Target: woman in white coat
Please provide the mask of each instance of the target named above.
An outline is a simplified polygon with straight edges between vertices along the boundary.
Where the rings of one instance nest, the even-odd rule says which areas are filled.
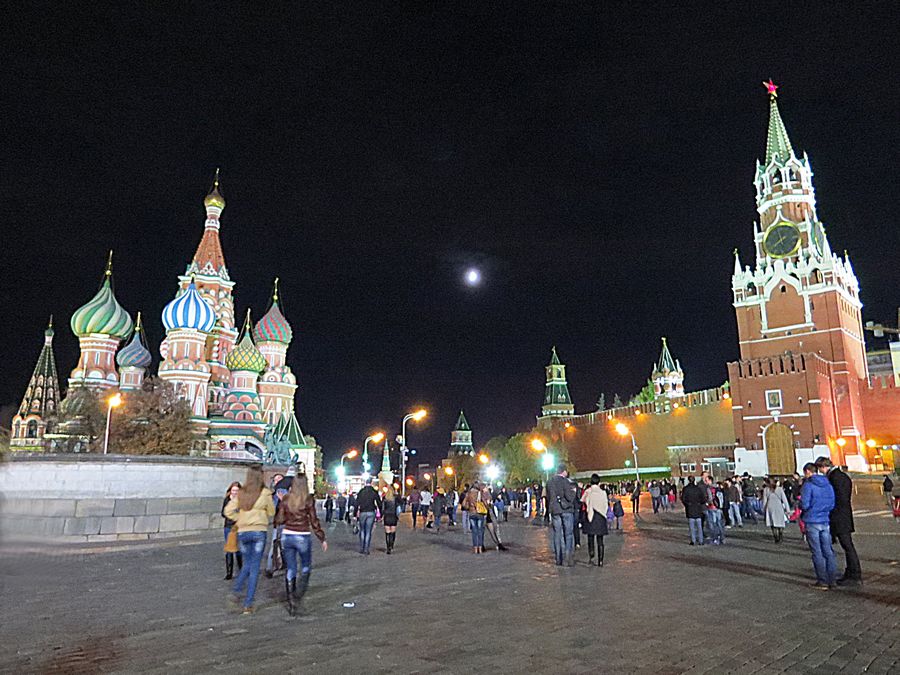
[[[763,506],[765,513],[766,523],[772,530],[775,543],[781,543],[783,539],[783,533],[790,508],[784,491],[779,481],[775,480],[771,480],[765,485],[763,496]]]
[[[600,480],[599,474],[592,474],[591,479],[591,485],[583,494],[582,499],[585,509],[586,522],[583,526],[583,532],[587,537],[590,560],[588,564],[593,565],[595,556],[595,540],[596,544],[597,566],[603,566],[604,556],[604,536],[608,534],[607,514],[609,507],[608,494],[599,484]]]

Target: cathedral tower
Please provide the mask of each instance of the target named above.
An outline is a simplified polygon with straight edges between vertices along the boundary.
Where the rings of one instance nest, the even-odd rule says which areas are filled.
[[[207,338],[216,320],[213,309],[201,295],[193,282],[189,281],[188,285],[163,309],[162,320],[167,335],[159,349],[163,358],[159,368],[159,377],[173,383],[179,395],[190,404],[193,421],[205,431],[208,424],[207,416],[208,389],[210,378],[210,366],[207,362],[206,355]]]
[[[553,347],[550,365],[545,367],[546,375],[545,394],[542,409],[542,417],[574,415],[574,408],[567,384],[565,367],[559,360],[555,347]]]
[[[119,304],[114,295],[112,283],[112,252],[110,251],[106,268],[100,288],[93,298],[74,313],[70,321],[70,327],[79,340],[80,356],[77,366],[72,372],[69,379],[69,387],[87,386],[92,389],[102,391],[119,385],[119,379],[115,362],[115,353],[120,342],[131,335],[133,324],[131,317]]]
[[[44,342],[34,370],[19,408],[12,421],[10,447],[17,450],[43,449],[43,437],[48,425],[48,418],[55,416],[59,407],[60,399],[58,376],[52,344],[54,335],[52,316],[44,333]]]
[[[139,390],[142,386],[146,370],[151,365],[152,357],[147,347],[143,336],[140,311],[138,311],[132,337],[128,344],[119,351],[116,358],[121,378],[120,389],[124,391],[129,390]]]
[[[271,306],[252,332],[258,349],[265,358],[266,366],[258,385],[260,400],[265,421],[270,425],[277,425],[283,418],[292,414],[294,410],[294,396],[297,386],[295,377],[286,363],[286,353],[293,336],[292,329],[283,314],[279,302],[278,278],[275,278]]]
[[[858,284],[848,257],[835,256],[817,213],[810,163],[806,153],[798,157],[789,138],[777,105],[777,86],[770,81],[765,85],[769,93],[769,118],[765,160],[757,163],[754,181],[759,222],[754,227],[755,265],[743,268],[736,250],[732,286],[742,360],[729,364],[737,451],[763,453],[756,458],[745,456],[747,462],[765,460],[767,473],[787,474],[808,457],[831,452],[834,462],[845,464],[849,455],[859,456],[864,436],[860,391],[868,381]],[[835,441],[843,437],[843,447]]]

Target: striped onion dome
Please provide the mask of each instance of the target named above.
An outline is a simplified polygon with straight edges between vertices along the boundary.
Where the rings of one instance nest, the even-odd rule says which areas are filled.
[[[214,310],[201,296],[192,280],[187,289],[182,292],[164,308],[162,315],[162,322],[167,331],[178,329],[192,329],[208,333],[214,326],[216,319]]]
[[[253,332],[254,339],[258,342],[279,342],[288,345],[292,339],[292,328],[284,316],[280,308],[278,293],[278,278],[276,278],[272,298],[272,304],[267,312],[257,324]]]
[[[70,322],[71,329],[76,336],[83,337],[93,334],[101,334],[120,339],[125,339],[131,334],[133,325],[132,319],[116,300],[112,287],[111,256],[110,262],[107,266],[104,279],[98,292],[89,302],[78,309],[72,316]]]
[[[244,332],[243,337],[236,347],[230,351],[226,357],[225,362],[226,367],[232,371],[242,370],[256,372],[262,372],[267,366],[267,362],[265,358],[253,343],[249,330]]]
[[[142,337],[141,316],[139,311],[135,325],[134,332],[131,339],[128,344],[119,351],[116,357],[117,364],[121,367],[133,367],[146,368],[151,365],[152,358],[151,354],[144,344]]]

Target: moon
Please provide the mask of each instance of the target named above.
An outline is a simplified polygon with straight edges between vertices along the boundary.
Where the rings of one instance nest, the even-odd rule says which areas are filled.
[[[482,277],[481,271],[476,268],[469,268],[465,273],[465,281],[468,286],[473,287],[477,286],[481,283]]]

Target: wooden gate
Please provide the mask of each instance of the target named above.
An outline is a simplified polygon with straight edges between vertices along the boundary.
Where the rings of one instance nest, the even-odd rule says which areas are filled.
[[[768,466],[768,474],[773,475],[791,475],[796,469],[796,463],[793,440],[793,433],[789,427],[780,423],[774,423],[765,430],[765,444]]]

